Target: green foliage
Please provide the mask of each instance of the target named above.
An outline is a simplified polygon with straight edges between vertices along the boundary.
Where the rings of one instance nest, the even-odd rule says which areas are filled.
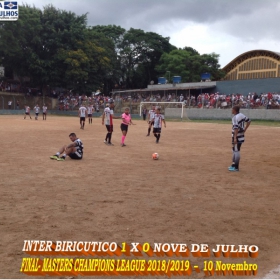
[[[0,61],[9,73],[13,73],[20,77],[31,77],[30,86],[37,86],[41,88],[46,86],[70,88],[83,93],[90,93],[98,89],[108,94],[122,78],[125,88],[145,88],[153,79],[156,83],[158,76],[165,75],[166,71],[170,71],[170,78],[174,75],[181,75],[183,82],[199,81],[201,73],[207,72],[212,74],[212,79],[218,79],[223,76],[218,63],[219,57],[216,53],[200,55],[197,51],[190,47],[179,49],[169,43],[169,39],[155,33],[132,28],[127,31],[121,27],[115,25],[87,27],[87,14],[79,16],[74,13],[58,9],[51,5],[46,6],[41,10],[25,4],[19,7],[20,11],[20,16],[18,20],[13,22],[0,22]]]
[[[211,74],[212,80],[217,80],[223,77],[224,73],[220,70],[220,66],[218,62],[219,55],[214,53],[201,55],[195,50],[189,47],[185,47],[184,49],[178,49],[174,50],[169,53],[164,53],[161,57],[159,63],[156,68],[160,75],[166,75],[166,70],[170,71],[170,77],[175,76],[182,76],[182,82],[199,82],[201,74],[206,72]]]

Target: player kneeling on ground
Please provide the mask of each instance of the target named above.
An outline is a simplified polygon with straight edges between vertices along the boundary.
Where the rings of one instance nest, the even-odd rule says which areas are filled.
[[[64,146],[60,148],[58,152],[54,155],[49,158],[54,159],[59,161],[63,161],[67,158],[65,157],[68,156],[72,159],[80,160],[83,156],[83,145],[82,141],[78,138],[77,137],[75,133],[71,133],[69,136],[70,139],[73,143]],[[62,157],[59,156],[63,153]]]

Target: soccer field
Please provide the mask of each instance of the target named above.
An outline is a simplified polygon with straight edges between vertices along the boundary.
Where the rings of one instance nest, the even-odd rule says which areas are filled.
[[[48,116],[47,121],[30,119],[23,120],[23,116],[0,116],[1,144],[0,195],[1,199],[0,216],[0,264],[1,278],[33,278],[19,272],[22,258],[29,256],[22,251],[24,240],[50,240],[93,241],[153,243],[157,242],[168,243],[207,244],[214,249],[216,244],[253,245],[259,246],[259,255],[257,259],[247,258],[246,262],[258,264],[258,278],[263,276],[279,264],[280,224],[279,212],[280,208],[280,162],[279,158],[280,136],[280,128],[252,124],[246,133],[246,140],[241,149],[240,172],[231,173],[226,169],[231,163],[231,124],[183,122],[167,122],[167,128],[163,128],[160,143],[156,145],[154,136],[147,137],[147,122],[137,120],[135,125],[129,127],[126,143],[127,147],[120,147],[121,134],[120,127],[121,120],[114,120],[113,146],[108,146],[103,143],[106,133],[105,127],[101,125],[101,118],[94,118],[92,125],[85,124],[85,130],[80,129],[78,117],[66,117]],[[68,135],[74,131],[84,144],[84,158],[80,162],[68,159],[63,162],[48,159],[63,145],[70,143]],[[204,259],[191,257],[189,261],[194,261],[202,267]],[[191,274],[191,278],[204,278],[204,272]],[[240,260],[221,257],[222,262],[236,262]],[[159,155],[159,160],[152,160],[152,155],[156,151]]]

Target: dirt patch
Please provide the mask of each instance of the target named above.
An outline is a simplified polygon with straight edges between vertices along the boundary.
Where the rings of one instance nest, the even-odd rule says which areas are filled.
[[[119,145],[121,138],[120,121],[116,119],[112,141],[116,146],[108,147],[103,142],[106,132],[105,127],[101,125],[101,118],[94,119],[92,125],[86,124],[85,130],[79,130],[79,117],[48,117],[47,121],[24,120],[18,116],[0,116],[1,137],[0,188],[1,205],[0,210],[0,258],[1,278],[33,278],[19,272],[22,258],[28,256],[22,250],[24,240],[68,240],[122,242],[198,243],[208,244],[212,248],[217,244],[253,244],[259,246],[260,251],[258,259],[247,259],[247,262],[256,262],[259,267],[258,277],[262,277],[279,264],[280,224],[279,160],[280,128],[259,126],[250,126],[246,136],[246,141],[241,148],[240,173],[230,173],[227,169],[231,162],[231,125],[215,124],[169,122],[163,130],[160,143],[156,145],[154,136],[147,137],[147,123],[143,121],[135,121],[136,125],[129,127],[125,148]],[[53,161],[49,159],[63,144],[69,143],[68,134],[75,131],[84,144],[84,159],[79,162],[68,159],[64,162]],[[152,155],[155,151],[161,156],[158,161],[152,160]],[[191,259],[202,267],[204,259]],[[202,278],[204,274],[193,273],[191,278]],[[236,259],[220,258],[226,262],[237,262]]]

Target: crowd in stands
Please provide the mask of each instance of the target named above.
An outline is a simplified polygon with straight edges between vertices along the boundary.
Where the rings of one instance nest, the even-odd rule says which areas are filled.
[[[193,95],[185,94],[176,95],[175,93],[170,93],[166,95],[154,94],[143,96],[140,94],[116,96],[114,100],[118,101],[135,103],[146,102],[184,102],[186,106],[201,108],[229,108],[235,105],[238,105],[243,108],[262,108],[273,109],[280,108],[280,93],[263,93],[259,94],[255,93],[249,93],[248,95],[238,94],[232,94],[228,95],[217,92],[218,93],[202,93],[197,96]]]
[[[58,110],[77,110],[81,104],[92,104],[97,112],[103,109],[108,100],[112,98],[118,103],[128,102],[132,104],[138,104],[141,102],[184,102],[186,106],[197,108],[220,108],[220,109],[233,107],[234,105],[238,105],[243,108],[257,108],[276,109],[280,108],[280,93],[270,93],[272,92],[258,94],[256,93],[248,93],[248,95],[235,93],[226,95],[218,92],[214,93],[202,93],[198,95],[195,95],[187,93],[159,93],[135,92],[118,94],[118,93],[111,95],[113,96],[104,95],[100,93],[94,93],[90,96],[88,96],[61,89],[62,90],[50,90],[48,95],[53,98],[58,98]],[[13,92],[16,86],[16,84],[1,81],[0,84],[0,91]],[[38,89],[29,88],[20,89],[26,96],[43,95]]]
[[[59,93],[58,100],[58,110],[60,110],[65,111],[78,109],[81,104],[88,105],[90,104],[94,106],[95,112],[99,112],[102,109],[104,109],[104,104],[106,104],[110,98],[109,96],[105,96],[101,94],[96,95],[92,93],[92,96],[81,95],[77,94],[73,94],[70,92],[66,92],[68,93]]]

